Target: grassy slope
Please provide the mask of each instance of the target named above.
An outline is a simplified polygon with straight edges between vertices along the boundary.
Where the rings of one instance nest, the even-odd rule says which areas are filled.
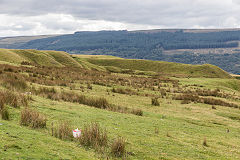
[[[63,65],[67,67],[74,67],[78,66],[80,67],[81,65],[71,57],[70,56],[68,53],[59,51],[43,51],[46,53],[50,55],[57,61]]]
[[[50,51],[46,51],[30,50],[26,50],[6,49],[0,49],[0,61],[4,61],[12,63],[19,64],[23,61],[26,61],[34,63],[41,65],[48,66],[54,66],[59,67],[63,66],[70,67],[81,67],[81,65],[77,62],[68,54],[64,52]]]
[[[75,54],[71,56],[84,67],[84,68],[92,70],[105,71],[107,71],[106,67],[97,65],[89,62],[87,59],[91,58],[89,59],[123,59],[118,57],[113,56],[103,55],[79,55]]]
[[[11,51],[12,50],[4,49],[0,49],[0,61],[11,62],[9,63],[14,63],[18,64],[25,60],[25,59],[20,56],[16,53]]]
[[[239,109],[218,106],[216,110],[212,110],[211,106],[202,104],[182,104],[178,101],[174,101],[166,99],[160,99],[161,103],[160,107],[150,106],[150,97],[133,96],[118,94],[114,96],[106,94],[106,90],[111,88],[95,85],[93,85],[93,90],[88,90],[84,95],[104,96],[111,102],[123,106],[133,107],[141,108],[144,112],[144,117],[126,114],[116,113],[72,103],[51,101],[46,99],[34,96],[34,102],[30,105],[48,116],[48,127],[50,127],[50,122],[55,122],[58,120],[70,120],[74,126],[81,128],[85,123],[94,122],[98,122],[108,130],[109,136],[112,139],[118,135],[126,138],[128,143],[127,149],[133,153],[133,156],[129,156],[129,159],[240,159],[240,150],[239,121],[231,119],[230,117],[240,115]],[[16,114],[20,111],[12,108],[11,113],[12,121],[8,122],[0,120],[4,125],[0,127],[0,136],[3,143],[0,144],[0,155],[4,158],[11,156],[14,158],[24,158],[28,157],[35,158],[44,158],[48,159],[55,158],[67,158],[72,159],[76,157],[84,159],[93,159],[94,153],[90,150],[85,151],[82,147],[77,147],[77,143],[61,141],[47,135],[48,130],[35,130],[25,127],[19,127],[18,122],[19,118]],[[208,82],[209,79],[192,79],[195,81],[202,81],[199,84],[205,83],[205,87],[210,87],[217,82],[222,83],[222,79],[216,79],[212,82]],[[188,79],[179,79],[182,84],[191,84]],[[206,137],[209,147],[204,147],[201,143]],[[159,134],[154,133],[155,128],[159,128]],[[7,151],[3,151],[4,146],[10,146]],[[229,129],[230,133],[225,132]],[[67,87],[63,89],[69,90]],[[166,136],[168,132],[170,136]]]
[[[78,89],[73,91],[88,96],[106,97],[108,101],[117,105],[124,106],[131,108],[141,108],[144,112],[144,116],[141,117],[129,114],[122,114],[94,108],[79,104],[53,101],[36,96],[33,96],[34,101],[29,105],[48,116],[48,129],[33,130],[27,127],[23,127],[19,126],[19,113],[21,109],[10,109],[11,117],[11,122],[0,120],[0,136],[0,158],[7,159],[25,159],[29,158],[38,159],[93,159],[99,157],[91,150],[85,149],[73,142],[66,141],[62,141],[50,136],[48,132],[52,122],[60,120],[68,120],[76,127],[82,128],[83,125],[90,122],[98,122],[107,129],[109,136],[111,140],[118,136],[123,136],[127,141],[127,150],[131,152],[128,159],[229,159],[240,159],[240,128],[239,122],[240,110],[232,108],[217,106],[217,110],[212,110],[210,105],[194,103],[186,104],[182,104],[178,101],[167,99],[160,99],[161,106],[152,106],[150,97],[134,96],[113,93],[107,94],[106,90],[113,89],[109,87],[97,85],[93,85],[93,90],[88,90],[83,93]],[[213,89],[218,88],[227,92],[235,92],[239,96],[240,86],[239,81],[234,79],[208,78],[177,78],[182,85],[191,85],[196,84],[201,85],[205,88],[209,88]],[[162,62],[154,62],[154,66],[149,66],[148,61],[142,61],[148,64],[140,65],[138,61],[128,64],[133,68],[137,65],[144,70],[148,67],[153,67],[156,71]],[[125,60],[117,63],[119,66],[127,63],[135,60]],[[207,138],[208,147],[202,146],[203,138]],[[42,51],[41,54],[46,54],[47,57],[55,57],[48,52]],[[167,71],[172,71],[177,67],[183,67],[179,64],[174,64],[176,65]],[[209,73],[203,69],[198,67],[193,70],[201,69],[201,73]],[[57,87],[65,90],[70,91],[69,87]],[[95,61],[106,61],[107,57]],[[159,128],[159,133],[155,134],[155,128]],[[63,65],[62,60],[57,60],[59,64]],[[148,92],[154,94],[160,94],[149,90]],[[9,54],[20,56],[18,54],[14,52]],[[221,70],[215,69],[220,73],[222,74]],[[230,133],[226,133],[227,129],[229,129]],[[234,103],[240,104],[239,100]],[[96,63],[91,65],[97,67]],[[77,86],[84,84],[76,84]],[[24,54],[21,56],[25,58]],[[167,65],[172,63],[165,63]]]
[[[128,69],[146,71],[151,71],[172,75],[179,75],[195,77],[204,77],[223,78],[231,78],[231,76],[230,75],[219,68],[215,66],[207,64],[203,65],[193,65],[176,63],[164,62],[159,61],[139,60],[116,59],[99,59],[87,58],[88,61],[96,65],[105,66],[111,66],[118,67],[124,69]]]

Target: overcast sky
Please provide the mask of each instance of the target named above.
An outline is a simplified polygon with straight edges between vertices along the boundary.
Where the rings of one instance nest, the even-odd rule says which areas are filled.
[[[173,28],[240,28],[240,0],[0,0],[0,37],[7,36],[26,35],[53,34],[72,33],[76,31],[87,30],[93,31],[102,30],[131,30],[150,29]]]

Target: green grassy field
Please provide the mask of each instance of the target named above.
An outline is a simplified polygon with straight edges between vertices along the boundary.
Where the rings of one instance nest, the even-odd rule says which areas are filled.
[[[20,125],[21,115],[24,106],[20,105],[20,108],[14,108],[12,104],[6,104],[10,115],[10,120],[0,120],[0,159],[114,159],[230,159],[240,159],[240,92],[240,81],[231,77],[228,74],[213,66],[207,66],[211,69],[214,68],[216,72],[212,74],[205,68],[197,69],[187,65],[188,69],[199,73],[195,74],[194,78],[187,78],[175,76],[176,72],[169,71],[173,77],[156,75],[137,75],[129,73],[110,73],[105,70],[103,59],[107,61],[106,64],[110,66],[116,60],[114,65],[122,69],[134,69],[135,65],[139,65],[140,62],[132,60],[108,59],[108,57],[94,59],[90,60],[86,57],[82,58],[74,58],[68,61],[60,58],[71,57],[62,53],[56,58],[55,52],[48,51],[41,53],[53,59],[61,65],[54,67],[44,68],[32,66],[20,65],[21,61],[17,60],[17,56],[24,57],[28,57],[27,53],[13,52],[17,55],[14,62],[19,65],[0,64],[0,91],[9,90],[19,95],[26,94],[25,92],[32,92],[28,107],[37,111],[46,116],[47,120],[46,128],[33,128],[26,126]],[[81,129],[87,124],[94,122],[99,123],[102,128],[106,129],[108,136],[108,144],[104,152],[100,152],[91,147],[86,147],[82,145],[76,140],[62,140],[51,135],[51,125],[64,120],[68,120],[73,129],[77,127]],[[105,97],[108,103],[116,106],[139,109],[144,113],[140,116],[126,112],[122,113],[101,108],[97,108],[78,103],[74,103],[67,99],[52,100],[46,92],[46,96],[41,95],[32,88],[54,87],[59,96],[65,92],[72,94],[72,97],[77,94],[96,98]],[[115,157],[110,153],[112,140],[120,136],[126,140],[126,152],[124,157]],[[217,99],[226,102],[238,105],[236,108],[227,106],[224,104],[207,104],[202,100],[205,98]],[[190,100],[186,103],[182,100],[175,100],[174,95],[195,95],[202,99],[200,101]],[[12,77],[16,82],[22,80],[27,83],[27,87],[20,91],[16,83],[11,84]],[[157,97],[160,104],[159,106],[152,105],[151,100],[153,97]],[[145,71],[151,61],[144,61],[145,66],[138,70]],[[214,76],[211,78],[207,78],[200,75],[204,73]],[[114,92],[113,88],[125,90],[125,92]],[[181,64],[177,64],[171,69],[181,67]],[[70,68],[76,66],[75,62],[80,63],[78,68]],[[121,68],[121,63],[129,66]],[[153,62],[157,72],[156,62]],[[60,69],[59,66],[69,66]],[[182,71],[183,74],[189,71]],[[85,64],[81,63],[83,61],[87,62]],[[30,62],[34,62],[32,58]],[[203,143],[205,139],[206,144]]]

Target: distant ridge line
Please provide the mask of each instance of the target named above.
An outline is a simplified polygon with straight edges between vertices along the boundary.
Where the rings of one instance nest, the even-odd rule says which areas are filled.
[[[240,28],[225,28],[221,29],[156,29],[144,30],[140,30],[128,31],[131,32],[135,33],[138,32],[150,33],[165,32],[179,32],[181,31],[186,33],[190,32],[188,33],[200,33],[215,32],[230,31],[240,31]]]

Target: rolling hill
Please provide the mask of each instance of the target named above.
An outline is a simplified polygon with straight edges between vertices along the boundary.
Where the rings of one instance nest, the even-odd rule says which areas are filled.
[[[16,64],[20,64],[23,62],[29,62],[38,65],[46,66],[63,67],[82,67],[88,69],[92,69],[102,71],[123,72],[121,73],[132,71],[137,73],[135,74],[160,74],[171,76],[190,77],[199,77],[222,78],[232,78],[229,74],[217,67],[212,65],[194,65],[184,64],[169,62],[165,62],[145,60],[131,60],[110,56],[99,56],[95,55],[91,56],[83,55],[71,55],[65,52],[59,51],[44,51],[28,49],[24,50],[8,49],[0,49],[0,61],[12,63]],[[140,71],[139,73],[136,71]]]
[[[26,50],[8,49],[0,49],[0,61],[12,63],[16,64],[20,64],[23,62],[27,62],[32,63],[38,65],[48,66],[63,67],[63,66],[68,67],[81,67],[81,65],[71,58],[70,55],[65,52],[58,51],[46,51],[30,50]]]
[[[185,77],[187,76],[192,77],[197,77],[226,78],[230,78],[229,74],[217,67],[212,65],[207,64],[201,65],[193,65],[168,62],[155,61],[145,60],[115,59],[87,59],[87,61],[93,64],[101,66],[111,66],[116,67],[122,69],[136,70],[143,71],[151,71],[157,73],[168,75],[173,75],[177,76],[177,75]]]

